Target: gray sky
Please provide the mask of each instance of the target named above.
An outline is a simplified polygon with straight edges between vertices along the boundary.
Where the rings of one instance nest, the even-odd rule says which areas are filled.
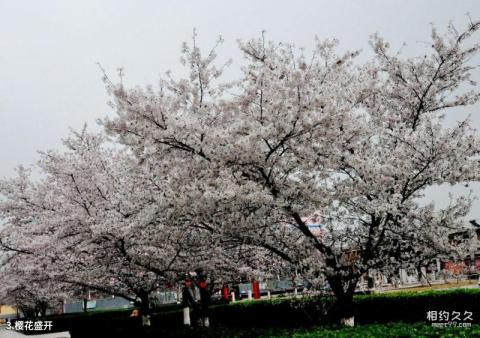
[[[0,0],[0,177],[13,175],[14,168],[20,164],[32,165],[38,158],[37,150],[58,148],[69,127],[79,128],[86,122],[93,127],[95,120],[113,112],[106,104],[108,100],[96,62],[100,62],[112,76],[118,67],[125,67],[128,85],[156,84],[160,74],[170,69],[178,73],[181,42],[191,38],[193,28],[198,29],[200,46],[211,47],[220,34],[226,40],[219,52],[220,59],[233,59],[232,73],[241,62],[235,40],[257,37],[265,30],[269,39],[294,43],[308,48],[317,34],[320,38],[338,37],[343,49],[363,49],[368,57],[368,39],[370,34],[378,32],[391,42],[394,49],[399,49],[404,41],[409,45],[403,50],[407,55],[420,54],[426,47],[432,21],[442,31],[451,19],[459,29],[467,23],[467,12],[474,19],[480,19],[480,0],[448,1],[433,0],[373,1],[274,1],[247,0],[237,1],[171,1],[121,0],[43,1]],[[480,130],[480,104],[465,110],[453,111],[451,121],[471,113],[476,126]],[[441,205],[447,203],[448,188],[433,188],[429,194]],[[480,201],[472,209],[472,217],[480,218]],[[452,191],[457,194],[466,193],[466,189],[457,187]],[[480,185],[476,184],[473,189],[480,197]],[[480,81],[480,70],[475,70],[475,79]],[[473,64],[480,65],[480,57]]]

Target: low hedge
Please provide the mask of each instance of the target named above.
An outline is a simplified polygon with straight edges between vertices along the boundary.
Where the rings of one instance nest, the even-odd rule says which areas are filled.
[[[480,323],[480,289],[457,289],[453,290],[436,291],[396,292],[365,295],[358,295],[354,297],[355,313],[355,322],[362,324],[400,322],[411,323],[426,322],[428,311],[434,311],[461,312],[462,316],[468,311],[473,313],[473,323]],[[240,302],[228,305],[212,306],[210,310],[211,323],[228,327],[270,327],[274,326],[287,327],[297,327],[328,324],[332,322],[327,311],[333,306],[333,297],[323,296],[325,297],[307,297],[296,299],[289,298]],[[160,326],[175,327],[182,323],[182,311],[177,311],[157,313],[154,317],[154,324]]]
[[[468,311],[473,313],[473,323],[480,323],[480,289],[454,289],[456,290],[434,291],[400,292],[368,295],[355,297],[356,311],[356,320],[360,323],[383,323],[400,321],[409,323],[426,321],[428,311],[446,311],[450,313],[454,311],[461,312],[462,316]]]

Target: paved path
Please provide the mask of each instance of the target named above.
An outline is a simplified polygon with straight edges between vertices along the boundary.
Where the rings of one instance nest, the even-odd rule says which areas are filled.
[[[24,335],[18,332],[16,332],[12,330],[6,330],[4,327],[0,326],[0,338],[28,338],[32,337],[37,338],[69,338],[71,337],[69,333],[69,332],[48,333],[44,334],[36,335]]]

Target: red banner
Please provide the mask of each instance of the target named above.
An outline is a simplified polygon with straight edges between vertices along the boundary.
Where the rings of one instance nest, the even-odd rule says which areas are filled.
[[[253,281],[252,285],[253,289],[253,298],[256,299],[260,299],[261,295],[260,294],[260,286],[258,281]]]
[[[229,300],[230,302],[230,295],[228,286],[224,286],[222,290],[224,300],[228,302]]]

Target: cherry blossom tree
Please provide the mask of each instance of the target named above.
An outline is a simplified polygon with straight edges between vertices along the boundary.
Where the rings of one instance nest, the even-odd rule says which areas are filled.
[[[17,177],[0,181],[0,188],[4,198],[0,204],[1,215],[5,223],[0,235],[0,247],[6,256],[2,268],[12,285],[3,284],[2,291],[6,294],[24,294],[24,299],[35,293],[40,300],[77,296],[90,290],[104,294],[121,296],[138,304],[144,317],[144,323],[149,325],[150,299],[155,292],[183,282],[186,274],[197,270],[207,277],[210,286],[206,304],[213,291],[221,284],[232,280],[239,273],[257,275],[255,266],[261,266],[257,257],[269,257],[264,254],[244,255],[249,249],[247,242],[231,239],[223,240],[210,228],[192,221],[191,214],[180,214],[171,205],[176,192],[171,190],[170,178],[152,176],[149,168],[138,164],[126,150],[107,144],[104,135],[89,133],[85,128],[80,132],[74,132],[64,141],[65,151],[50,151],[42,153],[38,166],[40,179],[33,179],[29,170],[19,167]]]
[[[2,192],[7,199],[2,205],[2,212],[8,224],[4,232],[4,249],[13,249],[20,256],[30,253],[22,260],[43,266],[42,277],[60,284],[74,285],[78,288],[94,290],[105,293],[118,295],[138,303],[144,312],[148,313],[148,296],[168,279],[170,261],[175,255],[175,250],[168,240],[164,246],[156,247],[148,237],[147,227],[144,232],[138,231],[142,217],[148,216],[148,210],[141,210],[148,192],[129,186],[132,175],[127,176],[129,170],[128,157],[101,148],[101,138],[83,131],[66,140],[65,144],[69,150],[65,153],[49,152],[43,154],[40,164],[44,177],[41,182],[33,182],[25,170],[21,170],[18,179],[2,182]],[[149,254],[155,255],[157,266],[144,257]],[[139,255],[137,239],[141,241],[143,251]],[[124,198],[127,192],[135,200]],[[158,235],[154,240],[161,240]],[[171,254],[169,259],[165,254]]]
[[[240,79],[233,83],[221,83],[222,68],[215,65],[215,48],[204,56],[194,42],[192,46],[184,45],[181,62],[190,70],[188,78],[176,80],[169,73],[156,92],[152,87],[127,89],[121,80],[117,85],[105,76],[105,82],[118,116],[103,121],[108,132],[133,151],[140,163],[150,169],[154,177],[167,177],[172,188],[172,208],[181,215],[192,215],[191,225],[215,228],[215,233],[232,238],[239,238],[266,249],[294,265],[308,278],[328,281],[337,299],[338,318],[345,324],[353,324],[352,296],[360,277],[371,269],[386,271],[436,256],[462,254],[458,244],[453,246],[447,235],[460,229],[471,204],[469,197],[453,198],[448,208],[436,209],[433,204],[422,205],[418,202],[427,187],[447,183],[454,184],[478,180],[479,138],[469,119],[461,121],[454,128],[447,128],[442,120],[452,108],[474,104],[480,99],[470,75],[473,66],[468,63],[480,47],[468,40],[480,27],[476,21],[459,33],[451,24],[445,36],[432,29],[432,49],[418,58],[389,53],[389,44],[375,34],[371,39],[374,57],[364,64],[356,60],[357,52],[336,53],[336,40],[316,41],[310,57],[292,45],[268,42],[263,38],[239,43],[246,60]],[[321,234],[315,234],[305,221],[308,217],[317,219],[323,226]]]
[[[42,266],[36,266],[32,264],[33,258],[26,254],[9,256],[8,262],[3,262],[0,266],[0,282],[2,287],[0,289],[0,302],[15,305],[18,311],[25,316],[33,317],[46,315],[48,309],[57,309],[61,308],[63,296],[67,294],[66,289],[59,283],[54,282],[42,274]]]

